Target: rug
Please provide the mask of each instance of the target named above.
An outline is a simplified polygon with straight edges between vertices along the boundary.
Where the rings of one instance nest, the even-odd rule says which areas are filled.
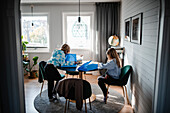
[[[109,91],[109,97],[106,105],[103,100],[103,95],[101,90],[98,85],[94,84],[91,85],[92,89],[92,93],[96,95],[96,100],[91,103],[92,107],[92,110],[90,110],[89,103],[87,103],[87,112],[90,113],[117,113],[123,108],[124,104],[124,98],[121,94],[110,88]],[[53,102],[49,102],[48,95],[48,91],[46,90],[42,92],[41,97],[39,96],[41,95],[37,95],[34,101],[34,106],[37,111],[41,113],[64,113],[65,102],[65,98],[61,97],[58,97],[58,100],[57,100]],[[68,110],[67,109],[67,113],[84,113],[85,111],[84,103],[83,106],[82,111],[77,110],[76,107],[75,103],[70,102],[70,106]]]

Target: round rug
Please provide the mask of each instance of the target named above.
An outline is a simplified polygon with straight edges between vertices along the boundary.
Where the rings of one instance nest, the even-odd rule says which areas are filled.
[[[124,105],[124,97],[120,94],[114,90],[110,88],[109,89],[109,97],[106,105],[103,100],[103,95],[101,90],[98,85],[94,84],[91,84],[92,92],[92,93],[96,95],[96,100],[91,103],[92,109],[93,110],[90,110],[89,103],[87,103],[87,112],[90,113],[117,113],[121,110]],[[42,92],[41,97],[39,96],[41,95],[37,95],[34,101],[34,106],[37,111],[41,113],[64,113],[65,104],[65,100],[66,101],[64,97],[58,97],[58,100],[51,102],[49,102],[48,95],[48,91],[46,90]],[[70,102],[69,109],[68,108],[67,113],[80,113],[85,112],[85,108],[83,103],[83,106],[82,111],[77,110],[76,107],[75,103]]]

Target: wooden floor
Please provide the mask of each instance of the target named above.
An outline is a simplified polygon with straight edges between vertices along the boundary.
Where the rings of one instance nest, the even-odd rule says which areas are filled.
[[[28,79],[28,76],[25,75],[24,79],[25,95],[26,112],[27,113],[37,113],[36,109],[34,107],[34,103],[33,103],[35,98],[40,92],[41,85],[42,84],[38,83],[38,79],[37,78],[35,79]],[[133,113],[133,110],[131,106],[129,105],[127,105],[127,101],[125,97],[125,105],[119,113]],[[99,76],[95,75],[86,75],[86,80],[90,82],[92,84],[97,84],[97,77]],[[112,86],[109,88],[112,88],[118,92],[123,95],[123,92],[121,87],[117,86]],[[43,89],[43,90],[47,89],[47,83],[46,81]],[[71,77],[73,76],[68,76]]]

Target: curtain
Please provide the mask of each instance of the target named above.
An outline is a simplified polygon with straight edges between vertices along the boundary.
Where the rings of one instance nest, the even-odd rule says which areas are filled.
[[[98,61],[103,62],[103,63],[106,62],[106,53],[107,49],[111,46],[108,43],[108,38],[112,35],[118,35],[116,36],[120,37],[120,3],[118,2],[114,2],[116,3],[96,3],[96,21],[97,19],[96,25],[97,23],[96,30],[96,45],[97,57]]]

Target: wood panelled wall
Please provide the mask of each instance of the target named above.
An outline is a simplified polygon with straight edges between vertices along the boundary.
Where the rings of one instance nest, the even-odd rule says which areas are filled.
[[[130,78],[128,82],[128,94],[130,98],[131,103],[137,113],[151,113],[152,109],[152,100],[154,91],[155,73],[156,62],[157,46],[158,37],[159,19],[159,11],[160,5],[159,0],[122,0],[121,9],[121,32],[122,44],[125,48],[125,65],[129,64],[132,65],[133,69],[133,73]],[[140,45],[129,42],[124,40],[125,26],[124,20],[137,14],[139,13],[143,13],[142,35],[142,44]]]

